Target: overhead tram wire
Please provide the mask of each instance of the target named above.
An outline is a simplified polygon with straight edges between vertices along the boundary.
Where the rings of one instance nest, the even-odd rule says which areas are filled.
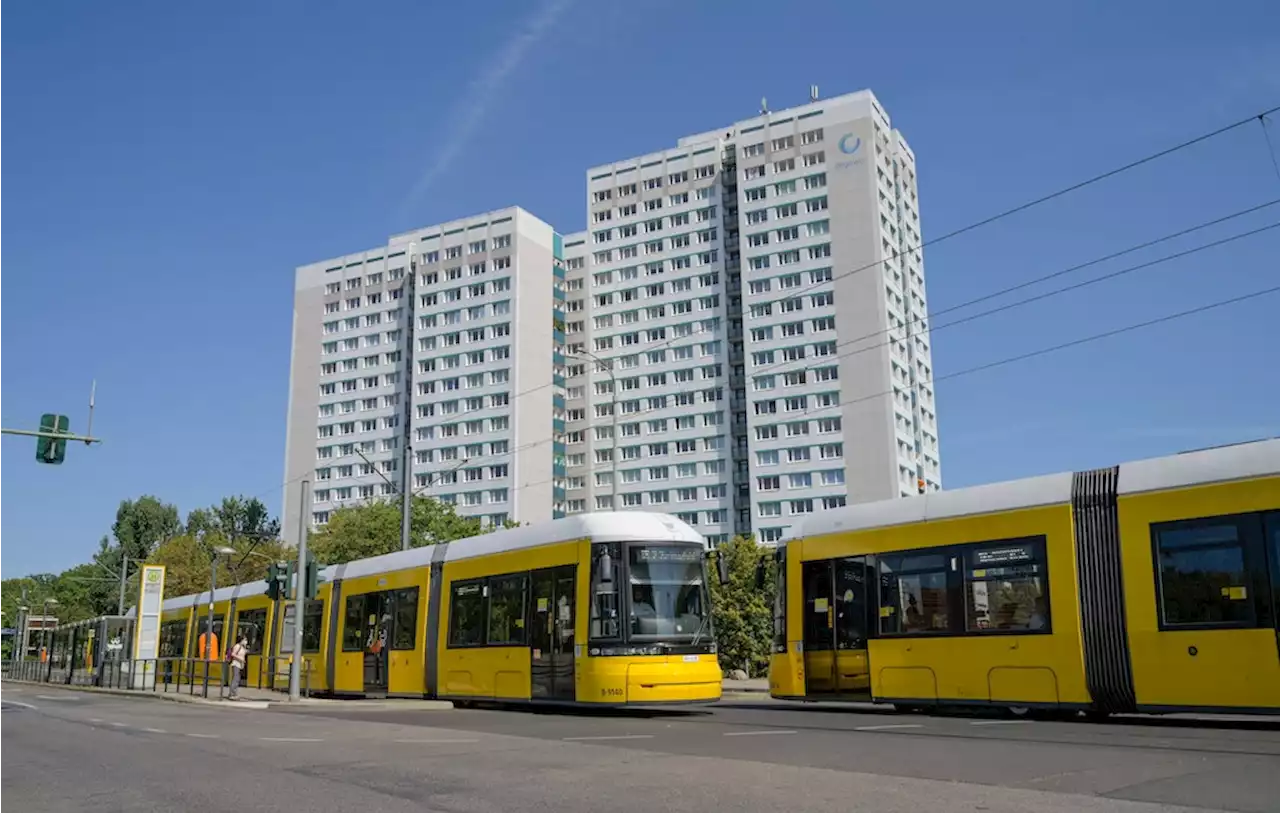
[[[936,383],[976,374],[981,372],[1121,335],[1267,296],[1280,293],[1280,286],[1274,286],[1252,292],[1094,334],[1025,353],[988,362],[941,376],[934,376],[928,383]],[[842,407],[895,395],[900,390],[890,389],[820,407],[810,407],[790,413],[779,413],[779,422],[783,423],[821,411],[837,410]],[[554,482],[550,479],[517,484],[513,488],[522,488]],[[606,470],[610,466],[594,466],[583,472],[589,474],[601,470]]]
[[[968,323],[1050,298],[1114,279],[1246,238],[1256,236],[1280,226],[1279,221],[1262,227],[1230,236],[1168,255],[1130,266],[1096,277],[972,314],[928,328],[929,335],[946,328]],[[749,378],[776,371],[785,365],[796,365],[798,361],[783,361],[744,372]],[[837,356],[842,358],[893,345],[902,340],[890,338],[889,340],[865,346]],[[855,338],[838,342],[837,347],[849,346],[904,328],[892,328]],[[1064,272],[1057,272],[1017,286],[1007,290],[1014,290],[1061,275]],[[999,292],[973,301],[985,301],[1005,292]],[[932,314],[914,322],[925,322],[937,314]],[[943,313],[957,310],[961,305],[938,312]],[[1100,261],[1093,261],[1075,268],[1080,268],[1095,264]],[[801,365],[790,370],[802,368],[807,365]]]

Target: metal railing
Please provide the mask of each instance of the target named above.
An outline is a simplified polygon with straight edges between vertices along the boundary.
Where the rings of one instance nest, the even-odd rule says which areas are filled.
[[[9,664],[7,679],[42,683],[167,693],[186,691],[189,695],[209,698],[211,687],[218,698],[226,697],[233,673],[230,664],[223,661],[194,658],[110,659],[96,666],[84,666],[55,657],[44,661],[30,660]],[[289,662],[287,658],[258,656],[257,670],[246,669],[241,676],[240,687],[287,691]],[[304,659],[301,665],[301,691],[310,698],[310,663]]]

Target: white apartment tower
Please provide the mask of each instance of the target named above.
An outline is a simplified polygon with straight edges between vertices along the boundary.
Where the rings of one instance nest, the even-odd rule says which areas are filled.
[[[285,538],[296,538],[299,481],[314,470],[314,498],[304,517],[317,526],[338,506],[396,492],[407,480],[417,492],[452,501],[466,515],[533,522],[585,511],[641,509],[675,514],[715,542],[753,531],[762,542],[776,541],[799,516],[852,502],[911,496],[941,484],[914,156],[873,95],[863,91],[760,116],[679,141],[674,148],[593,168],[587,172],[587,231],[564,236],[518,207],[399,235],[380,248],[297,269],[286,467]]]
[[[848,503],[906,496],[941,485],[914,156],[869,90],[756,117],[679,141],[675,148],[593,168],[587,173],[588,232],[568,249],[569,270],[567,494],[569,511],[638,508],[671,512],[716,541],[753,530],[762,541],[776,541],[798,516]]]
[[[312,476],[314,491],[302,519],[319,527],[335,508],[395,494],[407,484],[417,493],[454,502],[460,513],[498,523],[511,517],[533,522],[563,515],[563,336],[561,239],[548,225],[516,207],[393,236],[385,246],[297,268],[285,468],[284,538],[296,539],[302,479]]]

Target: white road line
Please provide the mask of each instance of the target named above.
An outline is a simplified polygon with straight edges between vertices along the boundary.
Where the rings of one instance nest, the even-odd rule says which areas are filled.
[[[476,739],[398,739],[393,741],[398,744],[472,744],[480,742]]]
[[[144,728],[140,730],[148,733],[159,734],[163,734],[167,733],[165,730],[156,728]]]
[[[1019,724],[1027,724],[1033,722],[1029,720],[1016,719],[1012,720],[989,720],[971,721],[970,724],[975,726],[988,725]]]
[[[747,736],[782,735],[790,735],[798,733],[794,730],[754,730],[752,731],[726,732],[722,735],[728,737]]]
[[[60,696],[40,695],[36,695],[37,699],[56,701],[61,701],[65,700],[76,701],[81,699],[73,695]]]
[[[88,721],[92,723],[99,724],[103,722],[105,722],[100,718],[88,718]]]
[[[621,740],[651,739],[655,735],[600,735],[598,736],[587,736],[569,737],[561,738],[565,741],[598,741]]]
[[[32,704],[5,698],[3,699],[3,703],[32,710],[38,710],[38,707]]]
[[[199,733],[186,733],[185,736],[202,739],[219,739],[220,735],[213,734]]]
[[[112,726],[122,728],[127,727],[127,724],[120,722],[110,722],[109,724]]]
[[[316,743],[323,742],[323,739],[313,738],[274,737],[259,737],[259,741],[287,743]]]
[[[913,729],[922,728],[923,724],[887,724],[885,725],[877,725],[856,727],[855,731],[877,731],[888,730]]]

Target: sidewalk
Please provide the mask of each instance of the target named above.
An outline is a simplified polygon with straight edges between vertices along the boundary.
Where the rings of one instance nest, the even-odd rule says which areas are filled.
[[[218,687],[210,685],[208,698],[182,691],[144,691],[16,680],[6,678],[0,683],[36,687],[43,689],[73,691],[127,697],[162,700],[172,702],[249,710],[265,710],[271,708],[307,706],[326,706],[357,709],[388,708],[411,710],[446,709],[453,708],[452,702],[447,701],[407,698],[394,698],[377,700],[304,697],[295,702],[290,702],[285,692],[245,687],[240,690],[240,699],[236,701],[218,697]],[[767,696],[769,690],[767,678],[743,680],[723,680],[723,696]]]
[[[769,691],[769,682],[767,678],[753,678],[755,679],[740,680],[724,679],[722,691],[724,695],[737,695],[741,694],[754,695],[767,695]]]

